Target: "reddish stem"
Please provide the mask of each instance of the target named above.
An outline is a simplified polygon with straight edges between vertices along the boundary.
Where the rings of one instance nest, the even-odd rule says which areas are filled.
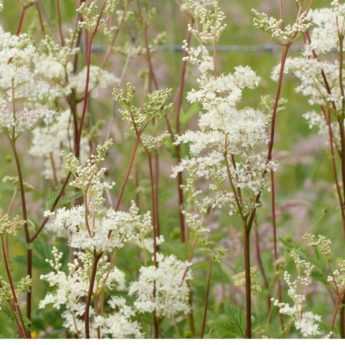
[[[57,13],[58,27],[60,39],[61,45],[64,46],[65,44],[63,32],[62,27],[62,22],[61,5],[61,0],[56,0],[56,9]]]
[[[22,217],[24,222],[23,227],[25,236],[25,240],[28,247],[26,252],[27,254],[27,274],[32,281],[32,250],[29,246],[30,242],[30,235],[28,225],[28,218],[27,205],[25,191],[24,180],[20,161],[16,146],[15,139],[10,138],[10,142],[15,160],[16,168],[18,177],[21,202]],[[30,287],[26,295],[26,315],[31,324],[32,310],[32,287]]]
[[[206,328],[208,311],[209,307],[209,299],[211,287],[212,274],[213,264],[212,259],[210,259],[209,264],[209,266],[207,276],[207,283],[205,297],[205,302],[203,316],[201,330],[200,334],[200,338],[203,339],[205,334]]]
[[[11,292],[13,301],[12,305],[14,310],[15,315],[19,333],[20,336],[24,338],[30,338],[29,332],[28,334],[26,330],[21,310],[19,305],[14,283],[11,271],[9,265],[9,261],[5,244],[3,236],[1,236],[1,240],[3,256],[5,269]]]
[[[85,310],[85,334],[86,338],[90,338],[90,309],[92,298],[96,277],[98,263],[99,261],[102,256],[102,254],[100,254],[94,253],[94,258],[91,273],[89,288],[87,298]]]
[[[244,238],[243,237],[244,255],[245,280],[245,321],[246,319],[245,328],[245,335],[248,339],[252,338],[252,321],[251,316],[252,318],[251,289],[251,277],[250,254],[250,228],[246,227],[243,232]]]
[[[129,163],[124,180],[121,186],[119,194],[115,208],[116,211],[119,210],[124,194],[125,189],[128,183],[131,172],[135,161],[137,151],[139,144],[139,142],[138,137],[133,147]]]
[[[185,88],[187,68],[187,63],[186,59],[183,59],[180,75],[180,81],[178,91],[176,98],[175,107],[176,111],[175,115],[176,119],[176,135],[181,135],[181,113]],[[180,228],[180,237],[182,242],[186,242],[188,237],[184,213],[184,201],[183,180],[183,176],[182,172],[178,172],[176,180],[177,184],[178,198],[179,216]],[[179,143],[176,147],[176,156],[177,164],[181,164],[181,146]],[[188,31],[187,40],[187,45],[189,48],[190,44],[192,35],[190,30]],[[184,53],[184,57],[186,57],[188,53]]]
[[[63,196],[66,188],[70,179],[71,175],[71,173],[69,173],[66,177],[61,189],[59,193],[55,199],[50,209],[50,212],[53,212],[56,208],[59,202]],[[49,216],[48,216],[44,218],[41,224],[36,232],[30,239],[30,243],[34,242],[43,230],[49,219]]]
[[[254,234],[255,232],[255,242],[256,256],[259,269],[260,272],[262,277],[264,286],[267,291],[268,295],[267,298],[267,313],[270,314],[271,312],[272,305],[271,300],[270,288],[269,283],[262,259],[261,252],[260,241],[258,227],[255,220]]]

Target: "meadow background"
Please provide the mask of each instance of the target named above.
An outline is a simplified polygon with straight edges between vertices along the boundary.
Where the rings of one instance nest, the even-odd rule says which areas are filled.
[[[307,232],[326,235],[333,241],[334,254],[341,256],[343,252],[342,232],[325,140],[309,127],[301,115],[310,109],[305,99],[294,91],[296,84],[292,78],[288,77],[284,86],[283,97],[288,100],[288,106],[279,115],[275,156],[280,164],[277,174],[277,200],[279,247],[281,252],[301,243],[303,234]],[[279,61],[279,49],[274,47],[269,36],[256,30],[252,25],[251,8],[277,14],[279,2],[271,0],[224,0],[219,2],[226,14],[228,26],[221,38],[220,46],[237,46],[234,50],[218,52],[219,70],[229,73],[238,64],[251,66],[263,80],[259,92],[248,92],[249,105],[255,106],[263,94],[274,94],[276,85],[270,78],[272,69]],[[243,290],[232,284],[233,275],[242,271],[241,234],[237,221],[225,218],[215,219],[211,236],[219,241],[219,246],[225,248],[225,259],[214,267],[208,325],[206,337],[226,338],[243,336]],[[157,14],[152,25],[152,34],[166,30],[167,34],[164,46],[154,54],[154,63],[160,86],[176,89],[182,52],[172,48],[184,39],[186,23],[173,0],[156,0]],[[127,130],[122,125],[109,89],[100,102],[91,99],[90,110],[92,121],[112,123],[111,127],[102,129],[104,134],[110,134],[116,144],[107,163],[108,173],[115,181],[121,180],[127,164],[132,143],[123,133]],[[46,284],[39,280],[39,274],[50,269],[43,259],[50,257],[51,241],[44,233],[34,244],[34,283],[39,291],[34,297],[33,336],[62,337],[61,324],[57,312],[37,309],[37,304],[46,291]],[[176,202],[175,186],[170,177],[170,170],[173,163],[164,152],[162,162],[162,175],[160,190],[160,208],[162,223],[162,232],[167,239],[163,247],[163,251],[179,253],[182,258],[185,252],[179,241],[179,231],[176,210],[170,206]],[[54,187],[40,177],[41,164],[27,154],[27,142],[25,138],[20,143],[27,186],[30,191],[30,206],[33,222],[41,220],[42,213],[54,197]],[[257,232],[262,253],[262,260],[268,277],[272,277],[272,243],[269,201],[265,199],[258,215],[259,225]],[[267,293],[259,273],[257,282],[262,288],[256,295],[254,303],[254,333],[259,336],[261,331],[274,337],[280,335],[277,316],[270,325],[266,320],[266,301]],[[11,193],[7,184],[2,182],[3,176],[15,176],[15,167],[6,138],[0,136],[0,208],[6,209],[11,197]],[[0,22],[5,30],[15,32],[20,11],[17,1],[4,0],[4,10],[0,16]],[[18,278],[25,274],[24,242],[18,237],[11,241],[11,249],[13,270]],[[193,292],[195,300],[203,299],[205,292],[206,263],[196,264]],[[326,292],[318,291],[319,287],[315,284],[315,297],[312,303],[313,311],[321,315],[330,315],[332,307]],[[141,205],[149,207],[146,189],[150,187],[144,183],[140,192],[136,191],[133,178],[125,198],[127,202],[138,197]],[[145,68],[143,60],[130,61],[125,79],[141,85],[140,71]],[[119,264],[127,267],[127,272],[135,272],[138,264],[136,254],[126,249],[118,256]],[[15,337],[15,331],[11,318],[0,310],[0,337]],[[198,109],[185,103],[183,107],[182,120],[184,128],[195,127],[194,115]],[[42,0],[41,4],[47,21],[56,29],[54,0]],[[70,24],[74,14],[75,0],[65,0],[61,3],[65,24]],[[26,19],[25,30],[36,34],[39,29],[36,14],[33,10]],[[106,68],[118,75],[122,69],[124,61],[120,54],[112,59]],[[287,13],[293,13],[295,0],[287,0],[286,5]],[[314,7],[328,6],[328,1],[316,0]],[[190,70],[187,89],[192,87],[193,74]],[[196,322],[200,322],[202,309],[195,311]],[[259,268],[257,256],[254,249],[252,263]],[[176,330],[172,327],[164,336],[176,334]],[[58,248],[68,253],[61,240]],[[140,171],[138,178],[145,180],[145,172]],[[42,205],[39,201],[44,195],[47,205]],[[101,48],[103,43],[97,40],[97,46]],[[257,243],[253,234],[253,249]],[[295,44],[294,49],[298,50],[300,42]],[[138,33],[132,32],[134,41]]]

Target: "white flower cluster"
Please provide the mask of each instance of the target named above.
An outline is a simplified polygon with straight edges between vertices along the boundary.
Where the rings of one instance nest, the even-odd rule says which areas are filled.
[[[303,236],[303,240],[306,241],[306,245],[316,248],[320,253],[320,254],[327,258],[330,258],[332,251],[331,244],[333,243],[329,239],[322,235],[315,235],[307,233]]]
[[[68,264],[68,271],[66,274],[62,269],[62,253],[55,248],[52,249],[53,259],[48,261],[54,271],[41,276],[41,279],[47,281],[52,292],[48,293],[40,303],[40,308],[45,308],[51,305],[54,309],[63,310],[62,315],[64,326],[70,333],[80,337],[85,337],[84,324],[85,302],[89,289],[89,276],[92,264],[92,255],[87,252],[76,252],[74,261]],[[127,289],[126,286],[124,273],[117,268],[111,265],[106,258],[101,258],[99,262],[96,277],[94,296],[98,296],[103,292],[106,297],[106,312],[97,310],[97,302],[94,306],[90,306],[90,336],[94,338],[98,337],[123,338],[127,338],[132,337],[137,338],[142,336],[139,324],[132,319],[135,317],[135,311],[127,304],[125,299],[115,294]]]
[[[313,106],[321,106],[327,109],[334,109],[336,113],[341,112],[343,107],[342,84],[345,82],[339,77],[343,74],[340,70],[339,58],[341,43],[340,41],[345,32],[345,4],[341,4],[337,1],[332,1],[330,8],[315,9],[309,12],[308,17],[312,25],[310,32],[310,40],[305,45],[305,49],[300,56],[287,59],[285,71],[294,75],[300,83],[295,90],[301,94],[307,97],[309,104]],[[312,127],[317,127],[323,135],[327,132],[327,123],[324,114],[312,111],[303,115]],[[332,122],[331,124],[333,129],[336,142],[339,141],[339,134]],[[278,75],[279,65],[273,72],[273,78],[277,79]],[[329,119],[333,122],[333,117]]]
[[[50,38],[46,37],[36,46],[27,34],[13,35],[0,29],[0,128],[7,131],[14,139],[23,132],[33,129],[33,142],[30,151],[32,155],[43,158],[45,168],[42,174],[47,178],[57,181],[64,177],[62,166],[62,151],[72,151],[73,145],[72,117],[70,111],[62,109],[60,100],[71,94],[74,89],[78,99],[82,99],[84,93],[86,80],[86,72],[85,68],[74,76],[71,58],[77,51],[66,46],[61,47]],[[91,66],[89,92],[116,85],[117,80],[113,75],[96,66]],[[81,158],[88,154],[88,149],[85,139],[81,139]]]
[[[268,16],[266,13],[259,12],[254,9],[252,11],[254,15],[254,26],[262,30],[271,34],[272,38],[276,40],[282,44],[288,44],[292,42],[296,37],[299,33],[303,33],[307,31],[311,25],[310,20],[306,12],[302,12],[296,19],[292,24],[288,24],[284,26],[283,20]]]
[[[31,147],[29,151],[32,156],[43,158],[44,166],[43,176],[47,179],[59,181],[66,176],[63,163],[64,152],[69,152],[73,151],[73,134],[71,114],[68,109],[60,114],[57,114],[54,121],[44,126],[39,126],[33,129],[32,134],[33,137]],[[81,141],[81,150],[80,157],[81,161],[86,161],[89,154],[89,148],[87,140],[84,137]]]
[[[85,163],[82,163],[71,153],[65,156],[65,168],[73,175],[73,180],[70,185],[81,191],[87,205],[89,211],[96,210],[96,208],[104,203],[104,194],[105,190],[110,190],[114,185],[105,181],[104,176],[106,169],[99,166],[104,160],[108,151],[112,145],[112,140],[107,140],[104,144],[97,146],[95,154],[91,155]]]
[[[83,194],[84,204],[68,208],[61,208],[52,213],[48,212],[45,214],[50,216],[50,220],[47,226],[47,230],[59,237],[64,237],[69,239],[69,243],[72,248],[83,249],[94,249],[98,251],[111,251],[116,248],[121,248],[128,242],[136,244],[143,248],[146,244],[145,240],[152,232],[152,228],[151,217],[149,212],[143,215],[139,214],[139,209],[133,204],[127,212],[123,211],[116,211],[111,208],[105,208],[104,191],[113,186],[103,180],[105,170],[99,167],[99,163],[103,160],[110,143],[109,142],[98,148],[96,155],[91,157],[84,165],[79,163],[77,159],[71,155],[68,158],[68,165],[73,174],[74,179],[71,183],[72,186],[80,190]]]
[[[8,214],[0,210],[0,236],[9,235],[14,235],[20,226],[22,226],[24,222],[20,219],[18,217],[12,218],[10,218]]]
[[[98,92],[107,88],[111,86],[115,86],[120,80],[110,73],[96,65],[90,65],[90,71],[89,86],[88,88],[90,92],[94,90]],[[69,86],[74,89],[79,97],[84,96],[86,80],[87,71],[85,66],[79,73],[70,77],[70,82]]]
[[[193,27],[191,24],[188,29],[195,35],[204,43],[210,42],[210,43],[214,42],[219,39],[220,35],[224,31],[226,27],[225,20],[225,16],[218,3],[218,0],[183,0],[181,5],[181,9],[188,11],[192,14],[194,20]]]
[[[309,51],[314,50],[318,54],[324,54],[329,53],[339,48],[339,34],[345,34],[345,4],[340,4],[338,0],[333,0],[329,8],[316,9],[311,11],[309,15],[311,21],[313,25],[311,35],[311,40],[309,48],[308,46]]]
[[[339,74],[338,65],[336,60],[322,60],[322,61],[312,58],[309,54],[308,46],[303,57],[289,58],[286,63],[285,73],[291,73],[299,80],[300,84],[296,89],[297,92],[307,97],[310,105],[327,105],[333,102],[339,107],[341,98],[340,96],[339,79],[338,72]],[[327,76],[328,83],[330,87],[331,93],[325,88],[322,72]],[[278,77],[279,65],[273,70],[272,77],[276,81]]]
[[[133,85],[128,82],[125,87],[120,89],[115,88],[113,91],[114,98],[120,107],[120,115],[133,126],[137,130],[143,130],[150,122],[162,118],[170,110],[172,105],[169,101],[171,93],[171,89],[162,89],[156,90],[150,93],[145,97],[144,104],[141,106],[135,106],[136,95],[136,91]]]
[[[170,134],[166,131],[162,133],[162,134],[154,136],[153,135],[143,134],[141,137],[142,142],[145,147],[149,150],[154,150],[158,149],[163,145],[165,140],[170,137]]]
[[[146,238],[152,233],[151,215],[148,212],[143,215],[139,214],[138,208],[133,203],[128,212],[122,211],[116,211],[112,209],[99,209],[91,216],[85,214],[85,206],[81,205],[69,209],[63,208],[58,209],[52,216],[47,228],[53,234],[58,237],[64,237],[69,239],[69,244],[72,248],[83,249],[89,249],[93,248],[99,251],[111,251],[117,248],[122,248],[125,244],[130,243],[135,244],[140,247],[144,247]],[[86,223],[89,223],[90,229]]]
[[[15,135],[33,127],[41,120],[45,122],[51,121],[53,112],[49,108],[49,102],[55,97],[59,90],[49,85],[46,81],[37,71],[37,67],[41,61],[40,54],[27,35],[24,34],[17,36],[6,32],[0,27],[0,128],[13,131],[15,130]]]
[[[11,288],[9,283],[1,277],[0,278],[0,311],[4,309],[8,304],[13,305],[13,299],[12,301],[13,296],[11,292]],[[32,284],[32,282],[29,276],[25,276],[16,283],[15,289],[16,295],[22,294],[27,292],[30,288]]]
[[[0,278],[0,311],[2,311],[10,300],[11,300],[10,286],[9,285],[1,276]]]
[[[313,265],[300,257],[297,252],[293,251],[291,255],[296,267],[297,273],[295,280],[292,280],[291,276],[286,270],[284,273],[284,279],[288,287],[288,295],[294,303],[291,305],[287,303],[281,303],[277,300],[273,299],[274,305],[278,307],[280,313],[291,317],[294,322],[295,328],[305,337],[321,336],[321,332],[319,326],[321,320],[320,316],[309,311],[305,311],[306,293],[306,289],[312,284],[311,275],[313,269]]]
[[[85,312],[88,306],[85,302],[90,295],[90,284],[95,255],[101,255],[97,265],[94,288],[89,308],[90,330],[90,337],[109,337],[116,338],[141,337],[142,333],[138,324],[135,320],[136,312],[145,312],[156,311],[159,317],[172,317],[178,314],[186,314],[189,310],[189,288],[187,283],[191,278],[190,263],[180,261],[172,256],[157,255],[157,266],[141,267],[138,282],[133,282],[127,291],[124,274],[114,266],[110,258],[114,251],[131,244],[153,253],[152,224],[150,213],[141,215],[134,202],[128,211],[120,211],[105,207],[104,191],[112,186],[104,182],[104,169],[99,168],[112,142],[108,142],[97,148],[96,153],[83,165],[72,154],[66,157],[66,166],[72,174],[73,179],[71,185],[82,192],[83,204],[68,208],[61,208],[52,213],[48,212],[50,218],[46,230],[56,236],[68,238],[70,246],[73,250],[74,260],[68,264],[66,274],[62,264],[62,254],[53,249],[53,260],[48,260],[53,270],[41,277],[52,289],[39,304],[42,309],[50,305],[54,308],[63,310],[62,315],[64,326],[69,332],[79,337],[85,337]],[[125,298],[119,296],[118,291],[135,297],[133,308],[128,305]],[[99,311],[98,297],[105,303],[105,307]],[[161,236],[156,241],[158,245],[164,240]]]
[[[33,129],[33,142],[30,151],[34,156],[43,158],[45,167],[43,174],[46,178],[53,178],[58,181],[63,177],[62,156],[63,151],[72,151],[73,132],[71,115],[69,110],[64,110],[62,99],[71,94],[74,89],[78,100],[83,98],[86,80],[86,72],[85,68],[74,76],[71,58],[77,51],[66,46],[61,47],[48,37],[44,38],[39,44],[34,44],[28,35],[22,34],[17,36],[4,31],[0,27],[0,128],[7,131],[10,135],[16,137],[21,133]],[[90,71],[89,91],[96,91],[116,84],[117,80],[113,75],[97,66],[91,66]],[[81,147],[82,157],[89,152],[84,138],[82,138]]]
[[[1,74],[0,81],[0,105],[1,109],[0,122],[0,126],[4,128],[14,130],[18,133],[32,128],[41,121],[43,125],[50,125],[54,120],[58,113],[55,109],[57,99],[70,93],[71,88],[68,84],[66,76],[72,72],[72,66],[68,59],[73,55],[74,50],[66,47],[61,48],[49,38],[43,39],[38,46],[33,43],[28,35],[22,34],[18,36],[5,32],[0,27],[0,70]]]
[[[97,31],[101,31],[106,37],[110,38],[113,33],[118,29],[118,25],[114,25],[112,20],[108,20],[116,15],[117,22],[120,23],[125,20],[125,16],[123,15],[123,11],[117,9],[119,2],[118,0],[107,0],[103,2],[102,7],[99,6],[99,2],[96,0],[82,2],[77,11],[80,15],[81,19],[79,23],[79,28],[88,30],[91,34]]]
[[[39,55],[35,67],[35,74],[43,78],[49,87],[55,89],[55,98],[59,96],[70,95],[74,88],[77,97],[84,97],[87,72],[86,66],[76,74],[73,73],[73,65],[71,58],[77,53],[79,48],[69,48],[66,46],[62,47],[49,38],[45,38],[40,44],[37,49]],[[90,65],[89,86],[88,88],[89,92],[102,90],[115,85],[119,80],[111,73],[96,65]]]
[[[258,276],[257,268],[254,266],[252,267],[251,268],[251,288],[253,293],[258,293],[262,290]],[[245,273],[246,272],[242,271],[235,274],[231,276],[234,286],[238,287],[242,289],[245,287]]]
[[[178,260],[175,256],[162,256],[160,253],[157,258],[157,266],[141,267],[138,280],[130,285],[129,294],[136,297],[134,304],[135,308],[140,312],[156,312],[158,317],[163,317],[172,318],[182,314],[186,314],[190,311],[189,304],[189,290],[188,283],[191,278],[191,273],[190,269],[191,263]]]
[[[260,79],[249,66],[237,66],[233,73],[216,75],[213,58],[205,45],[201,45],[195,48],[187,49],[188,56],[187,60],[198,68],[199,75],[197,79],[198,89],[189,91],[187,98],[190,103],[196,103],[201,105],[201,110],[198,121],[199,126],[198,130],[188,131],[177,139],[177,144],[189,144],[191,157],[183,160],[174,170],[173,175],[185,170],[187,178],[185,187],[194,203],[201,202],[195,206],[199,210],[206,210],[210,208],[220,208],[226,204],[232,214],[235,207],[234,189],[241,189],[247,208],[253,208],[253,194],[257,195],[264,187],[265,183],[264,172],[273,167],[272,162],[267,162],[267,151],[269,120],[267,114],[257,109],[249,108],[239,108],[244,89],[253,89],[259,85]],[[229,176],[232,180],[232,187],[229,182]]]

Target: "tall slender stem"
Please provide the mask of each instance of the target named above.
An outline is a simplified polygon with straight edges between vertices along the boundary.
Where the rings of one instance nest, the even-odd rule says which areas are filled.
[[[139,12],[143,23],[144,41],[146,60],[148,67],[149,72],[148,85],[149,92],[152,92],[153,86],[157,91],[159,88],[158,81],[153,66],[151,50],[149,44],[149,38],[148,25],[142,15],[141,8],[138,4],[139,8]],[[160,234],[159,204],[159,183],[160,179],[159,172],[159,152],[156,150],[153,155],[154,163],[154,167],[152,184],[153,193],[154,209],[153,209],[155,213],[154,216],[156,231],[156,235],[159,236]]]
[[[272,159],[273,150],[275,141],[276,125],[279,104],[282,92],[284,78],[285,68],[287,58],[290,46],[290,44],[287,44],[282,47],[281,59],[280,62],[280,67],[278,83],[277,89],[274,102],[272,113],[271,125],[270,134],[269,146],[267,158],[267,160],[269,163]]]
[[[130,175],[135,161],[136,155],[138,149],[139,143],[139,139],[137,138],[135,143],[133,147],[128,167],[125,175],[124,180],[121,186],[118,198],[116,203],[115,210],[119,210],[124,194],[125,188],[129,180]]]
[[[209,264],[207,276],[207,283],[205,297],[205,302],[203,316],[201,330],[200,334],[200,338],[203,339],[205,334],[207,321],[207,317],[209,306],[209,300],[211,287],[212,273],[213,268],[213,264],[212,257],[209,261]]]
[[[23,6],[21,12],[19,20],[17,27],[16,34],[17,36],[21,34],[23,27],[26,14],[27,11],[29,7],[30,7],[34,4],[33,3]]]
[[[245,278],[245,311],[246,309],[245,318],[246,321],[245,326],[245,334],[246,338],[252,338],[252,318],[251,283],[251,277],[250,254],[250,229],[246,226],[243,233],[244,260]]]
[[[275,264],[274,267],[278,261],[279,257],[278,250],[278,238],[277,229],[276,208],[276,190],[275,175],[273,170],[272,169],[270,173],[271,181],[271,204],[272,220],[273,242],[273,255]],[[279,277],[277,282],[278,288],[278,301],[281,302],[282,300],[282,286],[280,278]],[[283,319],[281,314],[279,314],[279,317],[282,329],[284,328],[284,326]]]
[[[94,257],[92,266],[91,271],[90,282],[89,287],[86,304],[85,311],[85,336],[86,338],[90,338],[90,307],[91,305],[93,292],[96,279],[96,276],[98,263],[102,255],[103,254],[100,254],[94,253]]]
[[[265,289],[266,289],[268,294],[267,299],[267,310],[268,316],[271,312],[272,306],[271,299],[271,295],[269,289],[270,287],[268,279],[262,260],[260,242],[259,232],[257,224],[257,220],[255,220],[255,225],[254,229],[255,237],[255,249],[258,266],[263,280],[263,284]]]
[[[9,138],[15,161],[17,173],[19,184],[20,195],[21,199],[21,203],[22,217],[24,222],[23,227],[25,236],[25,240],[27,245],[26,253],[27,257],[27,274],[32,282],[32,250],[30,247],[30,235],[28,225],[28,218],[27,205],[25,191],[23,175],[20,161],[16,146],[15,139],[13,138]],[[32,287],[30,287],[26,295],[26,316],[31,323],[32,315]]]
[[[55,210],[64,194],[66,188],[71,177],[71,173],[69,173],[66,177],[64,182],[61,188],[50,209],[50,212],[53,212]],[[37,230],[34,234],[30,239],[30,243],[34,242],[43,230],[49,220],[49,216],[46,216],[41,223]]]
[[[38,16],[39,21],[40,25],[41,31],[43,34],[44,36],[46,33],[43,17],[41,7],[39,2],[38,1],[34,3]]]
[[[251,310],[251,278],[250,255],[250,234],[253,224],[254,218],[248,220],[248,215],[245,213],[240,194],[234,183],[230,167],[228,156],[228,139],[226,135],[225,140],[225,146],[224,157],[228,179],[234,196],[238,211],[240,215],[243,225],[243,249],[244,259],[245,281],[245,316],[246,320],[245,329],[245,335],[248,339],[252,337]]]
[[[3,235],[2,237],[1,235],[1,243],[5,269],[10,288],[12,296],[13,303],[12,304],[17,322],[18,327],[19,335],[24,338],[29,338],[30,336],[27,332],[25,328],[25,326],[22,314],[19,304],[12,275],[9,265],[9,260]]]
[[[90,74],[91,64],[92,42],[89,34],[87,31],[85,34],[85,51],[86,73],[86,79],[85,83],[83,103],[81,117],[80,122],[78,127],[77,125],[77,140],[76,155],[78,159],[80,156],[80,146],[82,137],[82,133],[84,126],[85,119],[88,107],[90,92],[89,94]]]
[[[275,261],[279,260],[278,259],[278,255],[277,236],[277,231],[276,212],[276,193],[275,180],[275,176],[273,171],[271,171],[271,185],[272,189],[271,198],[272,223],[273,235],[273,252]]]
[[[341,301],[340,312],[339,322],[339,326],[341,338],[345,338],[345,292],[344,295]]]
[[[158,253],[157,238],[158,237],[157,218],[156,219],[157,213],[155,197],[155,191],[154,174],[153,167],[152,158],[151,154],[147,151],[147,157],[148,161],[151,186],[152,213],[153,215],[153,257],[154,265],[157,269],[158,265],[157,255]],[[160,338],[160,320],[155,309],[153,312],[154,335],[156,339]],[[156,284],[154,281],[153,292],[153,299],[156,299]]]
[[[151,52],[149,45],[148,28],[148,26],[146,22],[144,24],[144,41],[146,57],[147,62],[149,71],[149,90],[151,93],[152,89],[152,84],[154,85],[155,89],[159,89],[158,81],[154,71],[152,59]]]
[[[58,28],[60,39],[61,45],[64,46],[65,44],[63,32],[62,27],[62,22],[61,5],[61,0],[56,0],[56,8],[58,24]]]
[[[143,144],[141,137],[141,132],[138,127],[132,113],[130,115],[137,140],[142,146],[146,154],[149,168],[151,192],[152,212],[151,210],[152,215],[153,235],[153,258],[154,264],[157,269],[158,265],[158,261],[157,256],[159,248],[158,249],[157,240],[158,234],[159,229],[157,225],[158,220],[157,217],[158,212],[157,207],[157,203],[155,185],[155,180],[153,162],[152,155],[148,148]],[[154,337],[159,339],[160,335],[160,320],[155,310],[153,313],[154,333]],[[154,282],[153,291],[153,297],[155,300],[156,294],[156,285]]]
[[[156,216],[155,214],[156,222],[156,236],[159,237],[161,233],[160,226],[159,204],[159,194],[160,174],[160,163],[159,154],[158,150],[155,150],[153,155],[154,161],[154,181],[153,179],[154,185],[153,183],[154,191],[154,196],[155,208]]]
[[[86,114],[88,109],[90,94],[90,76],[91,68],[92,52],[92,48],[93,42],[99,28],[103,15],[107,1],[103,1],[103,4],[97,18],[95,26],[92,32],[85,30],[85,52],[86,74],[86,78],[84,92],[82,111],[79,126],[76,133],[77,135],[77,142],[76,155],[79,159],[80,153],[80,147]]]
[[[187,60],[183,58],[180,75],[180,81],[176,97],[175,106],[176,136],[181,134],[181,113],[185,88],[187,69]],[[176,177],[178,196],[179,217],[180,229],[180,237],[182,242],[186,242],[188,237],[187,230],[185,222],[185,217],[183,212],[184,208],[184,201],[183,180],[183,176],[182,172],[178,172]],[[181,164],[181,146],[179,143],[176,147],[176,156],[177,164]],[[190,30],[186,29],[188,30],[187,39],[187,45],[189,48],[190,44],[192,35]]]
[[[345,109],[345,92],[343,76],[344,62],[344,35],[341,31],[339,27],[338,18],[337,19],[338,32],[339,48],[339,86],[341,94],[342,99],[341,116],[338,116],[337,119],[339,127],[340,138],[341,150],[341,171],[342,175],[343,197],[343,201],[345,198],[345,131],[344,127]],[[340,310],[339,325],[341,338],[345,338],[345,294],[341,301]],[[340,206],[344,209],[344,204]]]

